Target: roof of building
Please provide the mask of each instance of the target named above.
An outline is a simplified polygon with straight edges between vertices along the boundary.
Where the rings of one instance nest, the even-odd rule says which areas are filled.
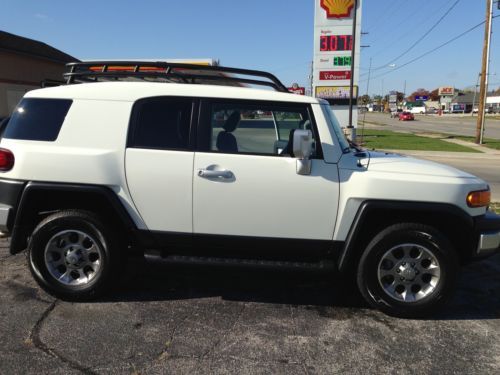
[[[479,103],[479,93],[473,94],[475,93],[462,93],[455,96],[452,101],[455,103],[464,104],[471,104],[474,100],[475,97],[475,103]]]
[[[65,64],[71,62],[76,62],[80,60],[53,47],[45,43],[13,34],[0,30],[0,50],[6,50],[10,52],[27,55],[52,61]]]

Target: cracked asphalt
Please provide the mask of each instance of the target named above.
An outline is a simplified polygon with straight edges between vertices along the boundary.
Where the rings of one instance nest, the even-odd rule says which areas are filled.
[[[114,374],[217,373],[328,374],[341,373],[454,374],[485,374],[500,373],[500,255],[464,267],[454,299],[432,320],[404,320],[389,317],[365,306],[355,291],[345,282],[332,277],[304,272],[267,271],[224,269],[153,267],[136,260],[130,262],[124,272],[128,275],[108,298],[92,303],[70,303],[57,300],[40,290],[32,279],[27,268],[24,253],[9,257],[6,240],[0,240],[0,374]]]

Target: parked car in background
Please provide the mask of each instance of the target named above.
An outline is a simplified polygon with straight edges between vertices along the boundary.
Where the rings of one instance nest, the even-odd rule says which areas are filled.
[[[435,114],[437,113],[437,109],[433,107],[426,107],[426,114]]]
[[[414,120],[414,115],[412,113],[408,112],[402,112],[399,116],[399,121],[409,121]]]

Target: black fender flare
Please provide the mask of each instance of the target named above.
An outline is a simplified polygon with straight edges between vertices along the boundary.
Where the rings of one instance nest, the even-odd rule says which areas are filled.
[[[366,200],[359,207],[346,239],[344,246],[339,255],[338,262],[338,268],[340,272],[346,271],[353,260],[359,254],[360,250],[356,248],[357,241],[360,237],[366,225],[369,225],[369,217],[371,213],[378,210],[393,213],[408,211],[424,214],[426,213],[433,214],[443,214],[454,217],[457,220],[473,234],[474,232],[474,218],[457,206],[445,203],[425,202],[397,201],[377,200]],[[411,220],[411,216],[407,219]]]
[[[137,229],[136,225],[118,197],[109,187],[96,185],[74,184],[43,182],[34,182],[32,181],[27,183],[21,195],[12,231],[10,249],[10,253],[13,255],[20,252],[26,248],[27,244],[27,238],[32,228],[26,225],[27,216],[32,212],[32,206],[35,199],[40,199],[34,196],[44,192],[72,193],[81,194],[90,194],[99,196],[106,200],[111,206],[125,228],[133,231]]]

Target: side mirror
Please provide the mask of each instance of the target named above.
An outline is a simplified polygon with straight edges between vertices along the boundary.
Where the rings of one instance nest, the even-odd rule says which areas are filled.
[[[313,139],[311,130],[306,130],[296,129],[293,134],[293,154],[296,159],[297,166],[296,173],[302,175],[309,175],[311,172],[312,161],[309,158],[312,152],[313,144]]]
[[[293,154],[296,158],[301,159],[308,159],[311,154],[313,141],[312,137],[312,133],[310,130],[306,130],[296,129],[293,134]]]

